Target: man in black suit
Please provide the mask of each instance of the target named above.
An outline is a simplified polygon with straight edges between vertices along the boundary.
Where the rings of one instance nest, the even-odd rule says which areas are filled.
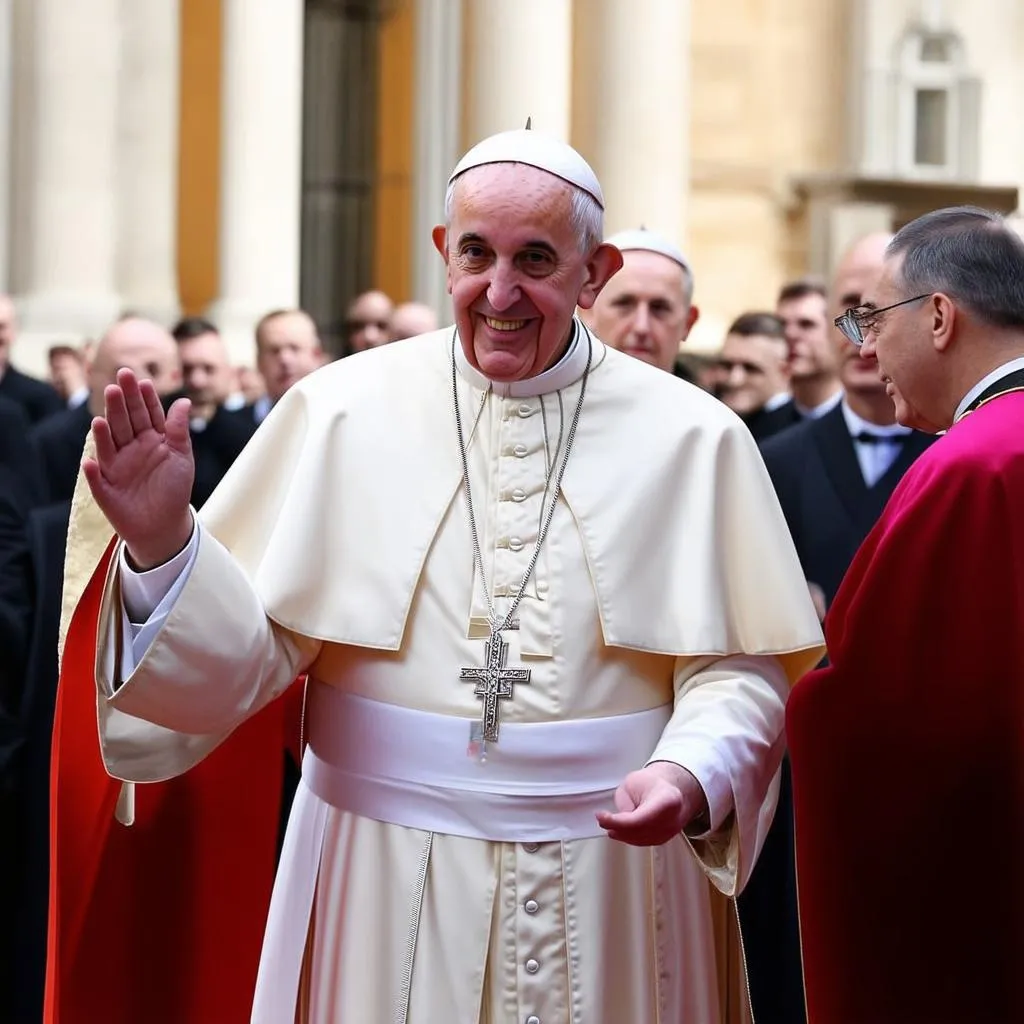
[[[789,392],[789,353],[782,321],[776,315],[766,312],[748,312],[737,318],[729,327],[718,361],[717,396],[745,422],[755,439],[759,441],[800,421],[801,417]]]
[[[223,405],[231,397],[235,384],[235,376],[226,347],[215,326],[202,318],[190,317],[179,322],[172,330],[181,363],[184,392],[191,402],[190,419],[190,434],[195,462],[195,474],[192,492],[192,505],[198,509],[203,505],[255,431],[256,423],[249,408],[231,410]]]
[[[0,395],[20,405],[31,423],[36,423],[66,407],[57,391],[49,384],[18,371],[9,361],[17,329],[15,307],[9,296],[0,295]]]
[[[897,425],[894,405],[879,377],[876,362],[865,358],[836,328],[831,335],[838,354],[844,396],[840,403],[818,419],[809,419],[762,443],[762,452],[796,546],[803,570],[824,614],[860,544],[869,533],[903,474],[935,438]],[[797,924],[791,787],[788,765],[785,761],[777,813],[748,887],[738,899],[755,1019],[798,1024],[805,1019],[799,933]],[[837,314],[860,303],[863,290],[879,275],[889,235],[877,234],[861,239],[845,256],[836,271],[830,295],[831,312]]]
[[[161,395],[172,393],[181,386],[181,373],[177,350],[174,341],[165,329],[155,322],[137,316],[127,316],[115,322],[101,338],[89,360],[87,375],[90,397],[86,403],[56,414],[34,428],[32,439],[38,451],[44,479],[45,499],[50,502],[70,501],[74,492],[85,441],[94,415],[103,409],[103,396],[105,387],[116,382],[118,368],[130,368],[141,378],[151,379]]]

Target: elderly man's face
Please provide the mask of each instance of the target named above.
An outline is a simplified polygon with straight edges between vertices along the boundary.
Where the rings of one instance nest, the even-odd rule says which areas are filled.
[[[630,250],[623,253],[623,268],[614,275],[595,302],[590,319],[590,325],[599,338],[610,346],[667,371],[672,371],[679,349],[697,318],[697,310],[688,302],[686,274],[678,263],[660,254],[643,250]]]
[[[938,433],[950,425],[952,410],[945,401],[945,372],[932,343],[929,304],[922,301],[896,307],[878,315],[865,333],[865,343],[859,353],[863,363],[876,373],[879,384],[893,401],[897,422],[929,433]],[[909,298],[900,273],[903,256],[885,261],[880,276],[863,292],[862,303],[878,309],[884,309]]]
[[[567,343],[576,306],[589,308],[619,261],[618,251],[602,245],[593,254],[582,254],[571,221],[571,186],[533,166],[498,164],[471,169],[456,182],[451,224],[434,230],[434,243],[445,258],[456,323],[467,361],[492,380],[506,382],[525,379],[539,374],[558,361]]]

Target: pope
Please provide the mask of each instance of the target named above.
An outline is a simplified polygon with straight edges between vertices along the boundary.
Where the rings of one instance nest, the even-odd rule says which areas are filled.
[[[192,476],[187,402],[163,412],[151,388],[125,371],[107,392],[105,415],[93,422],[97,456],[83,466],[95,499],[120,538],[100,603],[96,641],[98,738],[107,770],[116,778],[141,783],[186,772],[306,672],[303,772],[272,897],[251,1020],[556,1022],[707,1021],[718,1015],[705,874],[729,896],[746,882],[774,812],[788,686],[822,657],[821,635],[787,530],[756,448],[739,420],[700,390],[608,348],[577,319],[621,265],[621,252],[603,241],[603,196],[595,173],[571,147],[531,131],[510,131],[480,142],[454,168],[434,243],[446,264],[456,326],[344,359],[299,382],[276,406],[198,517],[187,505]]]

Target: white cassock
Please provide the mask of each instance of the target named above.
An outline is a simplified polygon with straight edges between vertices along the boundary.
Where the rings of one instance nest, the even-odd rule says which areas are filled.
[[[458,387],[485,572],[500,614],[528,568],[540,526],[546,479],[564,444],[589,357],[592,361],[579,427],[548,536],[522,601],[509,665],[532,672],[501,705],[501,734],[482,760],[470,734],[482,704],[460,670],[482,664],[488,602],[476,580],[452,404],[452,332],[442,331],[334,363],[301,382],[281,400],[204,509],[191,544],[172,565],[138,576],[112,568],[101,618],[99,721],[107,770],[124,781],[152,781],[180,774],[308,667],[304,765],[271,907],[253,1013],[260,1024],[363,1022],[546,1024],[702,1024],[719,1020],[706,873],[729,896],[745,884],[773,814],[787,686],[821,657],[821,634],[790,539],[754,443],[735,416],[701,391],[610,349],[580,329],[566,357],[542,376],[485,394],[488,383],[457,354]],[[651,760],[673,760],[697,776],[709,800],[712,830],[704,836],[641,849],[607,839],[593,820],[626,774]]]

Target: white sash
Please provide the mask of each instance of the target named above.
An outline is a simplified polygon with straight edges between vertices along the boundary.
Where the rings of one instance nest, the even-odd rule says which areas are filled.
[[[251,1017],[252,1024],[279,1024],[293,1019],[329,806],[377,820],[433,832],[512,842],[537,842],[604,835],[595,820],[596,810],[612,808],[614,791],[628,773],[644,766],[653,751],[671,714],[671,705],[622,716],[531,724],[502,723],[499,743],[490,745],[484,763],[468,752],[471,720],[416,711],[355,696],[311,680],[308,685],[306,719],[310,724],[309,744],[303,757],[303,779],[294,804],[274,890]]]
[[[303,758],[303,777],[312,792],[333,807],[380,821],[433,832],[508,842],[539,842],[592,837],[604,834],[595,819],[596,811],[613,809],[613,796],[626,774],[644,766],[657,744],[672,711],[670,705],[621,716],[536,723],[501,723],[499,743],[488,745],[485,760],[475,756],[470,746],[470,719],[417,711],[352,695],[330,686],[310,681],[308,695],[309,745]]]

